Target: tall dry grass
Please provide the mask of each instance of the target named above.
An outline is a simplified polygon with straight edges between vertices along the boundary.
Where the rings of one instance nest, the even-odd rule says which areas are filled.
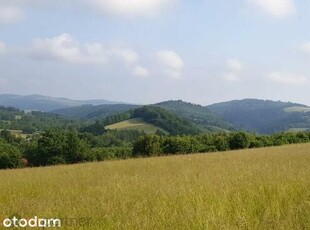
[[[79,228],[83,229],[310,229],[310,144],[210,154],[201,154],[130,160],[54,167],[0,171],[0,218],[16,215],[27,218],[35,216],[43,217],[74,218],[90,218],[89,225]],[[79,229],[77,226],[64,226],[64,229]]]

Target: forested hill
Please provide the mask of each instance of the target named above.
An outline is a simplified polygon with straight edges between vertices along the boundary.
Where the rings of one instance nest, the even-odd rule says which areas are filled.
[[[0,106],[0,130],[4,129],[17,130],[21,131],[24,133],[29,134],[46,129],[53,128],[60,128],[67,129],[71,128],[75,129],[79,128],[81,124],[79,122],[69,119],[67,119],[61,116],[37,111],[34,111],[27,113],[23,111],[16,108],[10,107],[6,107]]]
[[[310,107],[301,104],[286,102],[252,99],[245,99],[243,100],[237,100],[214,104],[206,107],[227,121],[239,128],[249,131],[253,131],[261,133],[271,133],[290,130],[306,130],[310,129]]]
[[[162,108],[155,106],[145,106],[134,110],[132,114],[132,117],[137,118],[141,118],[145,120],[145,121],[155,125],[167,131],[172,135],[189,134],[197,134],[201,132],[201,130],[195,125],[189,121],[183,118],[178,116],[174,113]]]
[[[23,110],[34,110],[46,112],[50,112],[50,111],[64,108],[68,108],[88,104],[98,105],[105,104],[115,104],[117,103],[105,100],[74,100],[66,98],[56,98],[47,96],[39,95],[29,95],[25,96],[9,94],[0,94],[0,106],[10,107],[14,107]]]
[[[123,104],[107,104],[105,105],[96,105],[98,106],[90,105],[85,105],[74,107],[62,109],[60,109],[52,111],[52,113],[68,117],[69,118],[81,119],[85,119],[96,120],[104,118],[108,116],[114,115],[125,112],[139,107],[141,107],[137,105]]]
[[[128,111],[124,113],[115,115],[109,116],[100,122],[97,122],[93,125],[84,128],[84,131],[95,130],[96,133],[98,131],[98,127],[103,128],[101,127],[106,126],[135,118],[139,118],[146,122],[154,125],[166,131],[171,135],[194,134],[198,134],[202,132],[196,125],[189,121],[183,118],[178,116],[172,112],[157,106],[144,106],[139,108]]]
[[[211,110],[208,108],[203,106],[182,101],[183,100],[171,100],[156,104],[156,106],[166,109],[196,124],[204,130],[213,132],[227,130],[234,130],[233,125],[232,125],[221,118]]]

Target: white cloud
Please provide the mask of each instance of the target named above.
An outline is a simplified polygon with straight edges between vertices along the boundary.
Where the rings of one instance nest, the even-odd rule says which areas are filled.
[[[106,64],[112,61],[119,60],[123,61],[127,65],[133,65],[138,62],[138,54],[134,50],[127,48],[115,46],[107,46],[101,43],[93,42],[95,43],[85,43],[81,44],[69,34],[65,33],[60,35],[52,38],[38,38],[33,40],[32,45],[30,52],[31,56],[36,58],[43,59],[50,59],[63,61],[75,64]]]
[[[4,42],[0,41],[0,55],[4,54],[6,51],[6,46]]]
[[[303,53],[308,54],[310,54],[310,42],[306,42],[308,43],[304,43],[300,45],[300,49]]]
[[[157,59],[159,62],[164,68],[163,73],[164,71],[164,74],[174,79],[177,79],[181,77],[182,70],[184,66],[183,60],[182,59],[176,52],[169,50],[163,50],[158,52],[157,53]]]
[[[258,7],[262,10],[276,18],[284,18],[292,15],[296,13],[296,8],[293,0],[249,0],[250,2]]]
[[[224,73],[223,75],[223,79],[230,82],[236,82],[240,80],[238,75],[233,73]]]
[[[77,8],[79,9],[96,11],[105,15],[122,18],[128,19],[129,18],[154,17],[158,16],[166,10],[170,8],[176,4],[179,0],[64,0],[62,1],[58,0],[54,1],[48,0],[0,0],[0,22],[6,23],[13,22],[17,21],[23,18],[23,13],[22,9],[26,7],[37,8],[50,8],[54,9],[61,8]]]
[[[158,15],[165,9],[171,6],[176,0],[92,0],[87,2],[93,7],[98,10],[102,11],[107,14],[115,16],[126,17],[153,17]]]
[[[238,59],[228,59],[226,62],[226,71],[223,75],[223,79],[227,81],[235,82],[240,80],[239,77],[239,76],[242,72],[244,69],[244,64]]]
[[[242,71],[244,67],[240,60],[236,59],[228,59],[227,62],[227,67],[230,71],[235,72],[240,72]]]
[[[12,23],[21,20],[23,18],[23,14],[21,9],[19,7],[11,6],[0,5],[0,23]]]
[[[137,60],[139,59],[138,54],[134,51],[130,49],[126,48],[113,47],[111,48],[112,47],[108,48],[107,52],[109,55],[110,56],[114,56],[122,59],[126,64],[130,65],[134,64],[139,61]]]
[[[76,62],[82,62],[83,57],[78,43],[71,36],[71,35],[65,33],[56,37],[50,38],[40,38],[34,39],[32,43],[31,54],[40,59],[54,59],[71,62],[73,63]]]
[[[139,55],[132,49],[120,46],[109,46],[99,42],[89,43],[81,43],[75,39],[70,34],[64,33],[58,36],[50,38],[38,38],[33,40],[32,43],[31,48],[25,51],[31,58],[42,60],[50,60],[66,62],[71,64],[94,65],[102,66],[113,65],[119,66],[122,65],[129,69],[132,74],[137,76],[146,77],[150,75],[149,71],[145,68],[139,65]]]
[[[139,65],[135,67],[133,71],[133,74],[139,77],[148,77],[150,76],[150,72],[145,68],[141,66],[139,66]]]
[[[308,81],[306,77],[298,76],[299,75],[285,73],[273,72],[268,75],[268,79],[274,82],[283,84],[288,85],[300,85],[304,84]]]

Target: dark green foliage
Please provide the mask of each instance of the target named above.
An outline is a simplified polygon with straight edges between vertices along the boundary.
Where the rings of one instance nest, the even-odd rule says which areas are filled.
[[[109,147],[105,148],[93,148],[91,151],[97,161],[109,160],[116,159],[126,159],[132,157],[132,148],[127,147]]]
[[[202,146],[197,139],[197,138],[190,136],[184,136],[182,137],[179,136],[175,137],[165,138],[165,139],[163,143],[163,150],[165,154],[184,154],[201,152],[202,150]]]
[[[106,126],[109,125],[124,121],[134,117],[133,115],[133,111],[131,110],[124,113],[118,114],[117,114],[106,117],[103,121],[103,122]]]
[[[14,142],[15,140],[14,136],[12,135],[10,131],[5,129],[4,131],[3,129],[0,133],[0,137],[7,142],[10,143]]]
[[[133,155],[136,156],[156,156],[161,155],[163,151],[162,146],[162,139],[160,136],[156,135],[146,135],[142,137],[141,137],[134,143],[133,150]]]
[[[288,102],[286,102],[250,99],[243,100],[239,100],[215,104],[206,107],[208,108],[221,117],[232,124],[237,128],[251,132],[256,132],[264,134],[273,134],[271,133],[286,131],[292,128],[310,128],[310,112],[288,112],[287,109],[295,106],[299,107],[308,108],[307,106]]]
[[[106,125],[103,123],[99,121],[94,122],[96,123],[90,125],[84,126],[80,128],[80,132],[85,133],[90,133],[96,135],[100,135],[106,132],[105,127]]]
[[[264,136],[242,132],[228,134],[224,133],[214,134],[205,134],[193,136],[168,136],[146,135],[139,138],[137,142],[135,142],[133,150],[133,156],[151,156],[173,154],[181,154],[211,152],[253,148],[267,147],[288,144],[293,144],[309,142],[310,141],[308,133],[282,133],[269,136]]]
[[[0,140],[0,169],[16,168],[20,166],[21,165],[22,155],[19,149],[10,144],[8,144]]]
[[[251,143],[251,136],[248,134],[244,132],[238,132],[236,133],[232,133],[234,134],[230,135],[229,141],[229,145],[230,149],[234,150],[241,149],[245,149],[249,147]]]
[[[201,133],[201,129],[200,131],[194,124],[183,118],[177,116],[173,113],[169,111],[159,107],[155,106],[144,106],[133,111],[132,116],[134,118],[141,118],[147,122],[155,125],[167,131],[172,135],[193,134],[197,134]]]
[[[218,132],[222,130],[234,130],[233,126],[227,122],[222,119],[212,111],[206,107],[203,107],[203,106],[190,103],[179,100],[175,101],[171,100],[171,101],[162,102],[155,105],[168,110],[188,120],[193,123],[197,124],[200,127],[207,131],[216,132]]]
[[[44,166],[45,165],[53,164],[58,161],[62,162],[63,160],[67,163],[75,163],[94,160],[95,159],[89,156],[89,147],[85,141],[81,140],[78,136],[76,132],[68,131],[49,130],[44,132],[37,142],[37,145],[30,146],[26,153],[26,155],[30,165],[38,166],[40,165]]]
[[[45,129],[54,128],[71,129],[71,130],[79,128],[80,124],[78,121],[70,120],[57,115],[46,113],[34,111],[29,113],[24,112],[14,108],[10,108],[0,107],[0,129],[22,130],[23,132],[28,134],[32,134],[37,131],[41,131]]]
[[[216,150],[219,151],[226,151],[230,149],[230,143],[229,145],[228,135],[224,135],[226,134],[222,135],[218,135],[213,138],[213,144]]]
[[[80,137],[86,141],[92,148],[103,147],[131,147],[133,142],[135,142],[140,136],[144,135],[144,134],[136,130],[109,130],[104,133],[105,134],[99,135],[94,135],[90,133],[84,133],[80,134]]]
[[[113,124],[127,120],[133,118],[142,118],[146,122],[154,125],[165,130],[172,135],[181,135],[186,134],[184,135],[192,134],[190,135],[198,134],[202,132],[196,125],[187,120],[183,118],[179,117],[173,113],[165,109],[155,106],[143,106],[143,107],[129,111],[124,113],[106,117],[106,118],[101,121],[97,121],[95,124],[86,126],[81,128],[81,132],[87,132],[92,133],[96,135],[104,133],[104,127],[108,125]]]
[[[53,156],[49,158],[47,162],[47,165],[58,165],[65,164],[67,163],[65,158],[63,157],[65,156]]]
[[[140,107],[140,106],[135,105],[121,104],[109,104],[104,105],[100,105],[96,106],[92,105],[85,105],[74,107],[56,110],[52,111],[52,113],[57,114],[71,118],[77,119],[81,119],[96,120],[106,118],[106,117],[124,113],[127,111]]]

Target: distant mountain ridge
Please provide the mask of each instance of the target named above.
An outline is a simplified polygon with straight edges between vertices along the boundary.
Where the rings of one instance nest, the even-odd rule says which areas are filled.
[[[299,130],[301,131],[310,129],[310,107],[308,106],[296,103],[266,100],[250,99],[244,99],[242,100],[237,100],[214,104],[207,107],[223,119],[229,122],[239,129],[261,133],[269,133],[280,132],[290,130]]]
[[[11,94],[0,94],[0,106],[13,107],[23,110],[34,110],[46,112],[50,112],[54,110],[80,106],[88,104],[96,105],[109,104],[116,104],[120,102],[116,102],[105,100],[74,100],[66,98],[58,98],[40,95],[28,95],[24,96]]]
[[[218,116],[218,115],[208,108],[200,105],[182,101],[183,100],[171,100],[169,101],[162,102],[155,104],[155,105],[168,110],[186,119],[195,124],[204,130],[213,132],[214,131],[234,130],[234,127],[228,122]]]
[[[174,119],[178,120],[179,118],[189,122],[188,125],[207,132],[228,132],[238,130],[242,130],[264,134],[286,131],[301,131],[310,130],[310,106],[297,103],[266,100],[254,99],[244,99],[242,100],[236,100],[204,106],[178,100],[166,101],[151,105],[170,111],[169,113],[156,109],[159,117],[163,114],[167,115],[170,121]],[[78,120],[82,119],[91,122],[104,119],[110,116],[117,116],[127,112],[143,107],[142,105],[134,105],[103,100],[73,100],[65,98],[56,98],[39,95],[22,96],[9,94],[4,94],[0,96],[0,106],[11,107],[15,107],[22,110],[37,110],[56,114],[66,118]],[[160,125],[164,124],[164,119],[160,119]],[[173,119],[171,113],[177,116]]]
[[[51,113],[52,113],[68,117],[68,118],[81,119],[98,120],[106,117],[112,115],[125,112],[132,109],[135,109],[141,106],[137,105],[123,104],[112,104],[98,105],[94,105],[86,104],[88,105],[83,105],[74,107],[59,109],[51,111]]]

